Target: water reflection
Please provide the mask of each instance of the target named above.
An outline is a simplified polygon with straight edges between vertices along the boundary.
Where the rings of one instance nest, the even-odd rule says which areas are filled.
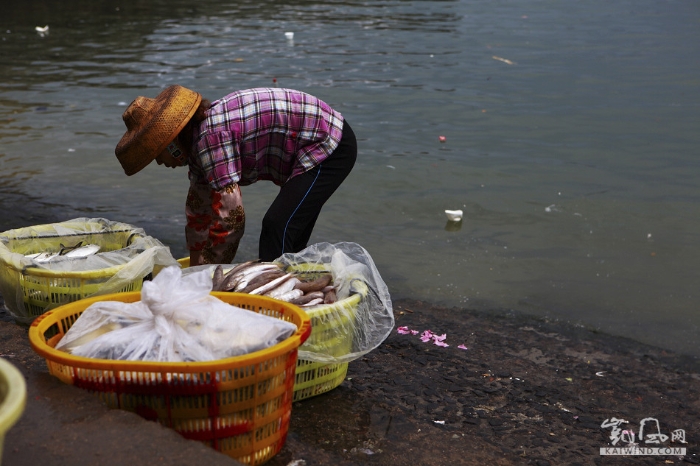
[[[461,230],[462,226],[462,220],[457,221],[453,221],[447,220],[444,229],[449,232],[455,232]]]

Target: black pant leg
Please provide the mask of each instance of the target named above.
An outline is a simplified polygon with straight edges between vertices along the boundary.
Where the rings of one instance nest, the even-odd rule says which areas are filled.
[[[316,167],[289,180],[282,188],[263,218],[263,222],[259,245],[259,256],[262,261],[271,261],[288,252],[298,252],[306,247],[322,207],[351,171],[357,156],[357,143],[354,133],[348,124],[344,121],[343,134],[339,145],[329,158]]]

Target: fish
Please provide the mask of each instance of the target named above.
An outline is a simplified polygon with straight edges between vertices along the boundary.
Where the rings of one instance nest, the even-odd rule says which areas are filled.
[[[247,286],[239,291],[245,293],[249,293],[263,285],[267,284],[276,279],[284,275],[284,273],[280,270],[271,270],[262,273],[256,276],[249,280]]]
[[[304,305],[313,300],[319,299],[323,300],[323,295],[321,292],[320,297],[318,294],[310,293],[288,301],[292,304],[300,305]]]
[[[293,290],[298,280],[296,277],[291,277],[290,279],[285,281],[278,286],[269,291],[264,294],[273,298],[278,298],[289,292]],[[302,294],[301,290],[297,290]]]
[[[302,304],[302,307],[308,307],[317,305],[323,303],[323,298],[316,298],[304,304]]]
[[[290,302],[295,299],[299,298],[303,296],[303,292],[297,289],[293,289],[275,298],[283,301]]]
[[[63,255],[68,252],[74,250],[82,245],[82,241],[79,242],[73,246],[65,246],[61,243],[59,243],[60,249],[58,253],[59,255]]]
[[[263,285],[249,293],[254,295],[258,294],[263,294],[268,291],[273,289],[285,281],[293,277],[293,273],[288,273]]]
[[[61,243],[59,244],[60,248],[58,252],[43,252],[26,255],[25,257],[33,260],[38,263],[42,263],[58,259],[59,258],[77,258],[86,257],[95,254],[101,249],[99,245],[89,244],[82,247],[82,241],[73,246],[66,246]]]
[[[242,277],[235,275],[224,275],[221,282],[219,286],[219,291],[228,291],[233,290],[238,282]]]
[[[239,264],[233,267],[224,273],[223,272],[223,266],[222,271],[223,275],[217,287],[219,291],[228,291],[234,288],[236,282],[241,278],[238,274],[245,269],[259,262],[259,259],[256,259]]]
[[[262,263],[246,268],[233,276],[238,278],[235,283],[234,291],[241,292],[254,278],[263,273],[273,270],[278,270],[280,269],[278,265],[270,263]]]
[[[331,304],[336,302],[337,300],[337,295],[335,289],[332,289],[324,293],[324,304]]]
[[[325,287],[331,282],[332,278],[332,274],[325,274],[312,281],[306,282],[301,282],[295,286],[298,289],[300,289],[306,293],[313,291],[317,291],[321,290]]]
[[[223,282],[224,276],[223,272],[223,268],[221,265],[217,265],[214,271],[212,279],[212,291],[222,291],[221,286]]]
[[[67,257],[75,258],[82,257],[86,257],[92,255],[96,253],[101,249],[99,245],[92,244],[88,244],[80,247],[76,246],[72,248],[65,248],[58,254]]]
[[[228,271],[227,271],[225,275],[231,275],[236,274],[241,271],[248,267],[260,262],[260,259],[254,259],[256,260],[251,260],[237,265]]]
[[[27,255],[25,257],[33,260],[38,263],[46,262],[56,257],[58,257],[58,253],[40,252],[42,253],[38,253]]]

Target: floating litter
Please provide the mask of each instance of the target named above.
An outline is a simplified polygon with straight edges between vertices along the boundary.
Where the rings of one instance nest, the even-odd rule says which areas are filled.
[[[294,37],[294,32],[285,32],[285,36],[287,39],[292,40]]]
[[[446,142],[446,137],[441,135],[439,137],[439,142],[443,143]]]
[[[449,221],[458,222],[462,220],[463,212],[462,210],[445,210],[445,213]]]
[[[493,59],[496,60],[503,62],[509,65],[513,65],[516,63],[512,61],[498,56],[492,56]]]

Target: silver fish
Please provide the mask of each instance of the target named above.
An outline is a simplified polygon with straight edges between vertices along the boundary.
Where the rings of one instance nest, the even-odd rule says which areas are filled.
[[[296,289],[292,289],[276,298],[277,299],[288,302],[292,302],[294,300],[303,296],[303,292],[300,290]]]
[[[273,289],[281,284],[285,281],[293,277],[293,273],[288,273],[276,279],[275,279],[268,283],[261,286],[250,292],[250,294],[254,295],[258,294],[262,294]]]
[[[298,279],[295,277],[291,277],[290,279],[285,281],[281,284],[275,288],[265,293],[265,295],[278,299],[285,294],[293,290]],[[301,290],[297,290],[302,294]]]

